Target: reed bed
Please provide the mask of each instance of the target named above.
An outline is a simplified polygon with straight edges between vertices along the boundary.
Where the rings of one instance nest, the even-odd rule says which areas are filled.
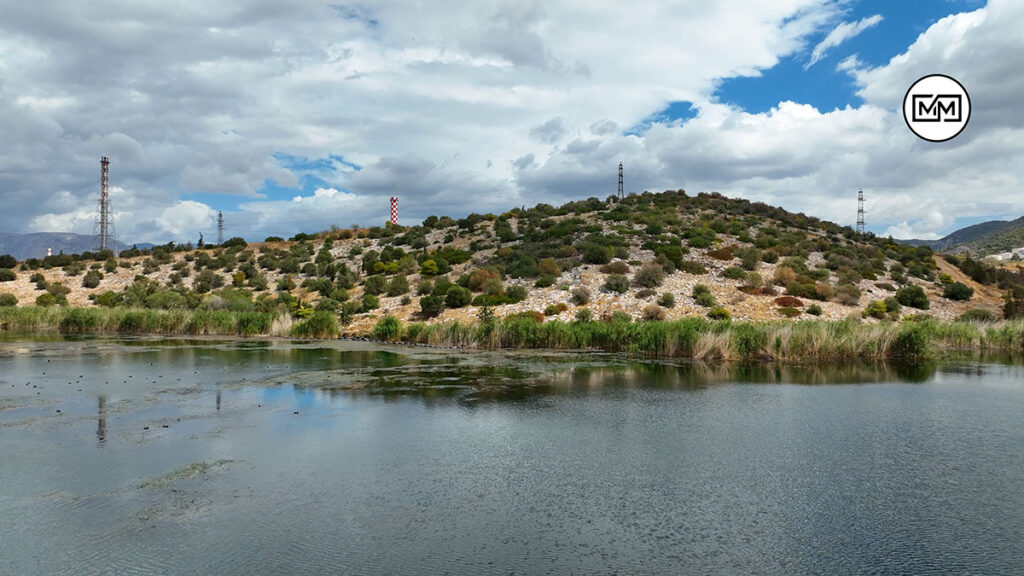
[[[814,320],[791,322],[743,322],[713,321],[697,317],[671,321],[627,322],[543,322],[520,316],[477,322],[406,323],[386,315],[368,335],[379,339],[459,348],[508,349],[596,350],[647,357],[680,358],[710,361],[764,361],[798,363],[821,362],[835,363],[856,360],[937,358],[954,352],[997,352],[1024,355],[1024,320],[990,322],[941,322],[933,320],[870,323],[853,320],[834,321]],[[0,307],[0,331],[19,332],[57,331],[70,334],[109,333],[177,335],[285,336],[312,338],[336,338],[341,331],[335,315],[319,311],[309,318],[294,321],[284,313],[116,308],[24,307]]]
[[[389,317],[387,326],[377,331],[389,340],[458,348],[598,350],[650,357],[681,358],[711,361],[840,362],[859,360],[932,358],[955,352],[999,351],[1024,354],[1024,321],[1005,321],[992,323],[917,321],[870,323],[854,321],[746,322],[718,322],[695,318],[664,322],[540,322],[527,318],[514,318],[472,323],[455,322],[427,324],[419,322],[404,324]]]
[[[290,332],[275,335],[275,330],[282,322],[272,314],[255,312],[245,312],[194,310],[162,310],[127,308],[87,308],[22,306],[0,308],[0,331],[19,332],[58,331],[68,334],[118,333],[129,334],[190,335],[234,335],[239,336],[286,335]],[[338,336],[336,319],[333,334],[328,330],[328,336]],[[289,329],[295,328],[289,322],[284,324]]]

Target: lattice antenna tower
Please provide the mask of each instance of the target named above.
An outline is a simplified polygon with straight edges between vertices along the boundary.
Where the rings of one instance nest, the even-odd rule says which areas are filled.
[[[865,233],[865,220],[864,201],[863,190],[858,190],[858,210],[857,215],[856,230],[858,237],[863,237]]]
[[[218,211],[217,225],[218,235],[218,245],[223,245],[224,241],[224,219],[222,211]]]
[[[618,168],[618,184],[617,195],[620,200],[624,197],[624,188],[623,169],[623,165],[620,161]]]
[[[99,251],[112,250],[113,246],[114,229],[113,222],[111,205],[109,195],[109,166],[110,162],[108,157],[104,156],[100,160],[101,166],[101,189],[100,198],[98,204],[98,213],[95,225]]]
[[[394,225],[398,225],[398,197],[390,197],[390,222]]]

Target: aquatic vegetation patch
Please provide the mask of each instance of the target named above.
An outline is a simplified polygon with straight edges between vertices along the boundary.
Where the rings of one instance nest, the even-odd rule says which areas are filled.
[[[162,488],[179,481],[193,478],[199,476],[204,476],[214,471],[218,470],[237,461],[229,459],[220,459],[213,461],[208,461],[196,462],[170,472],[164,475],[145,481],[138,485],[138,488],[145,489]]]

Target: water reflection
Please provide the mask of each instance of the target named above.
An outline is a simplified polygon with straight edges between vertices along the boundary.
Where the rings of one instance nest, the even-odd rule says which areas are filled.
[[[99,445],[105,445],[107,428],[106,409],[106,403],[107,399],[105,395],[98,395],[97,422],[97,429],[96,434]]]
[[[329,394],[376,395],[386,398],[417,397],[429,404],[442,400],[455,399],[464,403],[522,401],[544,396],[576,394],[600,394],[636,388],[694,390],[729,384],[791,384],[812,385],[859,384],[889,382],[926,382],[935,376],[937,364],[929,362],[910,364],[871,363],[830,365],[730,364],[710,364],[694,362],[675,363],[619,359],[616,364],[604,358],[594,361],[584,356],[556,356],[528,359],[515,355],[480,355],[450,356],[441,361],[424,363],[398,357],[397,364],[391,356],[386,363],[354,365],[344,368],[295,373],[264,383],[270,385],[290,385],[298,389],[319,389]]]

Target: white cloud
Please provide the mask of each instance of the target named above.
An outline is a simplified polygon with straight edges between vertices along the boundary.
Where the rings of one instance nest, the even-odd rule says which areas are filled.
[[[344,9],[312,0],[288,4],[252,0],[240,3],[208,2],[184,12],[171,6],[122,2],[115,20],[80,5],[69,5],[62,19],[49,18],[44,5],[0,1],[0,141],[0,230],[58,229],[91,233],[101,154],[111,156],[118,238],[129,242],[187,240],[214,233],[211,208],[195,192],[230,194],[245,201],[225,214],[230,233],[257,239],[354,223],[382,223],[387,216],[387,197],[398,194],[404,223],[434,214],[500,211],[518,205],[614,194],[618,162],[625,162],[627,191],[670,189],[713,190],[774,203],[844,223],[853,223],[857,187],[868,193],[868,226],[879,231],[906,221],[912,232],[934,233],[953,216],[1019,217],[1024,148],[1024,117],[1017,108],[1024,81],[1013,55],[1024,52],[1021,3],[994,0],[985,9],[944,18],[883,67],[869,68],[852,56],[838,66],[854,79],[864,106],[823,112],[798,102],[783,102],[764,114],[751,114],[714,102],[713,89],[720,78],[755,74],[807,49],[807,38],[835,23],[845,4],[831,0],[730,1],[696,4],[646,2],[625,11],[608,3],[508,2],[445,3],[371,2]],[[963,135],[940,146],[918,141],[906,128],[898,111],[905,88],[919,76],[938,70],[960,78],[972,95],[973,117]],[[673,101],[692,101],[699,114],[683,123],[652,122],[643,134],[622,134]],[[836,27],[812,53],[812,59],[877,22],[874,17]],[[303,177],[316,177],[317,192],[260,197],[265,180],[290,188],[307,182]],[[306,170],[291,170],[282,156],[318,161]],[[334,157],[362,166],[355,171]],[[935,210],[942,219],[921,218]]]
[[[808,69],[823,58],[829,50],[858,35],[865,30],[875,26],[884,19],[881,15],[877,14],[854,22],[845,22],[837,26],[820,42],[813,48],[810,60],[805,64],[804,69]]]

